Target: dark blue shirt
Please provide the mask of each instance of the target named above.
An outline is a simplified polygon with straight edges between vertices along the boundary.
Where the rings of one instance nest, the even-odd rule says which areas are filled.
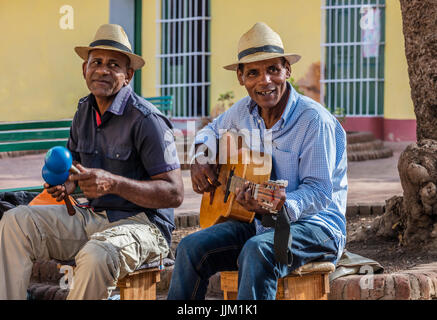
[[[79,100],[78,108],[73,119],[67,146],[72,153],[73,159],[81,163],[84,167],[103,169],[117,175],[136,180],[147,181],[152,176],[180,168],[175,145],[171,122],[153,105],[133,92],[130,86],[125,86],[117,94],[112,104],[103,115],[99,113],[95,97],[91,94]],[[129,217],[141,212],[145,212],[152,223],[156,224],[170,245],[171,234],[175,227],[173,208],[157,209],[143,208],[125,199],[113,194],[109,194],[95,199],[88,199],[90,206],[96,211],[106,210],[109,222]]]

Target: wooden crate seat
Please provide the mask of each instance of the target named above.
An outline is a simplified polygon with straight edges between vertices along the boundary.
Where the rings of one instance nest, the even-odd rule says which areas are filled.
[[[327,300],[327,295],[329,292],[329,274],[335,270],[335,265],[329,262],[311,262],[295,270],[285,277],[278,279],[278,282],[276,298],[278,300]],[[224,300],[234,300],[237,298],[238,288],[238,271],[225,271],[220,273],[221,281],[221,288],[224,293]]]
[[[146,263],[142,265],[136,270],[123,278],[118,280],[117,285],[120,291],[120,300],[156,300],[156,285],[160,280],[160,272],[163,270],[159,268],[160,261],[150,263]],[[164,267],[168,267],[174,265],[174,260],[168,258],[164,258],[163,263]],[[75,265],[73,260],[68,262],[58,262],[58,269],[63,265],[71,265],[74,269]]]

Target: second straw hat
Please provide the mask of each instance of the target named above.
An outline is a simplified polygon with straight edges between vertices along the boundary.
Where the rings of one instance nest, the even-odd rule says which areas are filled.
[[[238,61],[224,67],[225,69],[234,71],[237,70],[239,64],[244,63],[248,63],[280,57],[286,58],[290,64],[290,65],[296,63],[302,57],[299,55],[285,52],[281,37],[266,24],[262,22],[257,22],[254,26],[241,37],[238,44]]]

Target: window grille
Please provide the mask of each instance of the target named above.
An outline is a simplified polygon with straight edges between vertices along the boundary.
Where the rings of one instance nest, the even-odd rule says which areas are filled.
[[[383,116],[384,90],[384,60],[385,38],[385,0],[322,0],[322,37],[325,41],[321,43],[322,57],[321,65],[323,72],[321,72],[321,99],[332,111],[341,110],[345,116]]]
[[[161,95],[171,95],[175,98],[172,117],[182,118],[203,117],[208,115],[210,88],[210,72],[209,68],[210,56],[209,32],[210,28],[210,0],[157,0],[157,7],[159,11],[158,30],[158,52],[157,57],[160,67],[157,72],[158,86]]]

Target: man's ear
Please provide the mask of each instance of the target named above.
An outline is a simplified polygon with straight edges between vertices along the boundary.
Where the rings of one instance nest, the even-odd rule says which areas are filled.
[[[289,62],[287,60],[284,66],[286,69],[286,77],[288,80],[291,76],[291,67]]]
[[[82,66],[83,72],[83,76],[85,80],[86,78],[86,73],[88,61],[87,60],[83,62]]]
[[[243,73],[242,72],[238,67],[237,72],[237,77],[240,84],[242,87],[244,84],[243,77]]]
[[[134,73],[134,72],[133,68],[129,67],[128,68],[126,72],[126,76],[124,84],[125,86],[129,84],[133,77]]]

